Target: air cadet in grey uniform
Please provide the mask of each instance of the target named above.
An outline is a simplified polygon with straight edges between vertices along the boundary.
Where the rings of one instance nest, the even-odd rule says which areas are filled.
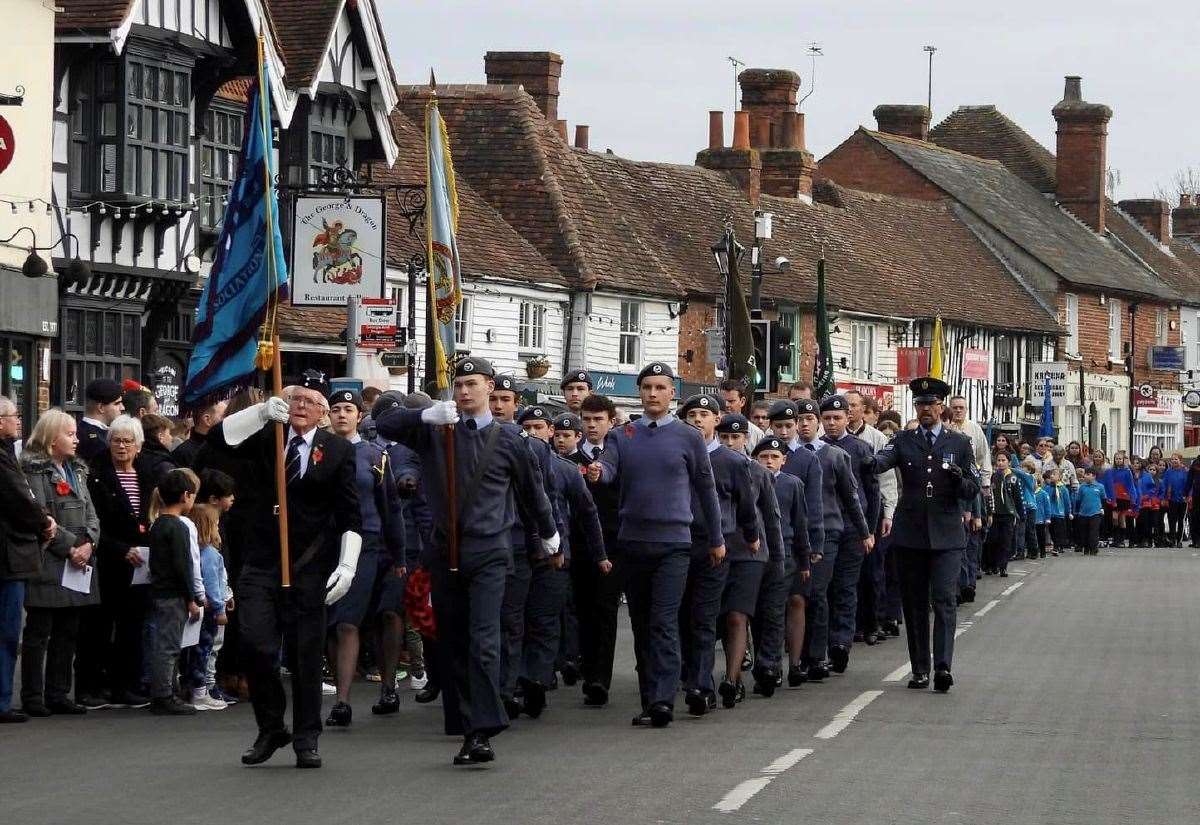
[[[904,618],[912,671],[909,689],[928,688],[931,663],[929,616],[931,595],[934,616],[932,662],[935,690],[946,693],[954,682],[951,671],[956,621],[957,578],[967,537],[962,516],[962,501],[972,499],[980,490],[970,438],[941,424],[943,401],[951,389],[943,381],[926,376],[910,383],[920,427],[899,432],[876,456],[876,472],[900,470],[901,486],[893,527],[894,547],[901,586]]]

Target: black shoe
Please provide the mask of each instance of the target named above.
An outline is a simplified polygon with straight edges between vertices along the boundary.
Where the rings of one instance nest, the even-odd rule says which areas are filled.
[[[830,668],[833,672],[841,674],[845,672],[848,666],[849,650],[846,646],[840,645],[835,645],[830,648],[829,654],[830,662]]]
[[[880,638],[875,631],[869,631],[863,635],[863,642],[869,646],[873,646],[877,644]]]
[[[741,703],[745,700],[746,692],[745,686],[743,682],[739,682],[737,685],[737,689],[735,698],[737,703]]]
[[[43,702],[26,702],[22,708],[22,712],[30,718],[46,718],[52,715],[50,710]]]
[[[1004,569],[999,572],[999,576],[1002,578],[1006,578],[1008,577],[1008,573],[1006,569]]]
[[[346,702],[337,701],[331,710],[328,717],[325,721],[325,725],[329,727],[350,727],[352,720],[352,707]]]
[[[692,689],[687,692],[685,699],[689,714],[697,717],[705,715],[708,710],[708,702],[704,692],[697,689]]]
[[[631,722],[632,726],[639,727],[649,727],[652,723],[649,711],[642,711],[640,714],[632,718]]]
[[[105,709],[111,707],[110,703],[107,699],[100,695],[92,694],[83,694],[77,696],[77,703],[89,710],[96,710]]]
[[[769,698],[773,696],[778,683],[779,674],[771,668],[757,666],[752,670],[752,674],[755,681],[754,688],[754,693]]]
[[[741,665],[741,671],[746,672],[751,671],[753,666],[753,658],[750,650],[748,649],[744,654]]]
[[[522,703],[514,697],[501,697],[507,714],[511,720],[516,720],[520,715],[522,708]]]
[[[945,669],[936,669],[934,677],[934,690],[940,693],[944,693],[948,692],[954,681],[950,671]]]
[[[147,707],[151,701],[147,697],[128,691],[113,694],[112,702],[109,706],[113,708],[121,708],[138,709]]]
[[[802,665],[793,665],[789,668],[788,677],[788,686],[793,688],[798,687],[807,681],[807,671]]]
[[[813,664],[809,666],[807,671],[808,681],[815,682],[820,682],[827,678],[830,674],[829,668],[824,664]]]
[[[595,682],[584,682],[582,689],[584,696],[584,705],[592,707],[601,707],[607,704],[609,696],[609,692],[602,684]]]
[[[164,699],[160,698],[152,700],[149,706],[150,713],[157,715],[174,715],[178,716],[187,715],[193,715],[197,712],[194,706],[182,702],[176,697],[172,696]]]
[[[546,708],[546,689],[538,682],[529,681],[524,684],[523,709],[524,713],[532,718],[538,718]]]
[[[322,760],[316,748],[304,749],[295,751],[295,767],[298,769],[316,769],[322,767]]]
[[[567,686],[573,686],[579,681],[581,674],[579,666],[576,662],[568,660],[563,665],[561,669],[562,681]]]
[[[28,722],[30,718],[29,714],[19,711],[10,709],[5,711],[0,711],[0,724],[21,723]]]
[[[907,685],[908,688],[918,690],[927,689],[929,685],[929,678],[928,674],[922,673],[917,674],[913,674]]]
[[[400,703],[398,696],[395,690],[384,690],[381,694],[378,702],[372,706],[371,710],[374,715],[388,715],[398,712]]]
[[[967,603],[973,603],[976,598],[976,588],[973,586],[966,586],[962,589],[963,601]]]
[[[733,683],[726,679],[722,681],[718,687],[718,693],[721,698],[723,707],[727,709],[734,708],[737,702],[737,686]]]
[[[474,733],[466,736],[459,752],[453,759],[453,765],[483,764],[494,761],[495,754],[490,744],[488,737],[480,733]]]
[[[87,713],[87,708],[68,699],[64,699],[57,701],[51,701],[46,703],[47,708],[53,715],[82,715]]]
[[[292,743],[292,735],[286,728],[278,731],[264,731],[260,733],[253,745],[242,754],[241,761],[244,765],[256,765],[266,762],[280,748]]]
[[[893,637],[899,637],[900,634],[898,622],[894,620],[886,620],[880,623],[880,630]]]
[[[669,705],[662,702],[652,704],[649,710],[649,715],[651,726],[657,728],[663,728],[669,725],[673,720],[673,711]]]
[[[434,685],[428,685],[415,694],[414,701],[419,704],[427,704],[436,701],[440,695],[440,688]]]

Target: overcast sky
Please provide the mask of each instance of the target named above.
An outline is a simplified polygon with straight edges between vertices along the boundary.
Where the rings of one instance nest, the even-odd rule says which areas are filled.
[[[793,69],[803,77],[803,96],[813,80],[807,46],[816,41],[825,54],[816,60],[816,91],[805,104],[808,149],[820,158],[862,125],[874,126],[871,110],[879,103],[924,103],[928,66],[924,44],[937,46],[933,69],[934,124],[959,105],[994,104],[1053,152],[1055,126],[1049,110],[1061,98],[1064,74],[1082,75],[1084,99],[1110,105],[1109,165],[1121,173],[1117,198],[1148,197],[1186,167],[1200,167],[1200,15],[1191,0],[1162,0],[1155,4],[1074,0],[992,3],[969,0],[886,3],[881,0],[717,2],[710,0],[610,0],[584,3],[565,0],[522,0],[508,3],[459,0],[377,0],[400,82],[425,82],[432,66],[440,82],[484,82],[483,55],[487,50],[551,50],[564,57],[559,113],[573,131],[576,123],[590,124],[590,147],[636,159],[690,163],[707,141],[707,110],[733,108],[732,55],[752,67]]]

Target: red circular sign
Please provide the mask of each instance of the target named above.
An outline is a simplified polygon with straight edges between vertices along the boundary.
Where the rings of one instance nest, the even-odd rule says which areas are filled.
[[[8,167],[12,160],[15,149],[15,140],[11,127],[5,118],[0,117],[0,174]]]

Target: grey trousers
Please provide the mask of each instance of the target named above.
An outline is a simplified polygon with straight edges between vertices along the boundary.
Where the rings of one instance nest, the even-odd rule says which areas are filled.
[[[155,631],[152,639],[151,656],[151,699],[167,699],[173,694],[173,676],[179,657],[184,625],[188,617],[188,612],[185,600],[181,597],[171,597],[161,598],[155,597],[152,602],[155,619]]]

